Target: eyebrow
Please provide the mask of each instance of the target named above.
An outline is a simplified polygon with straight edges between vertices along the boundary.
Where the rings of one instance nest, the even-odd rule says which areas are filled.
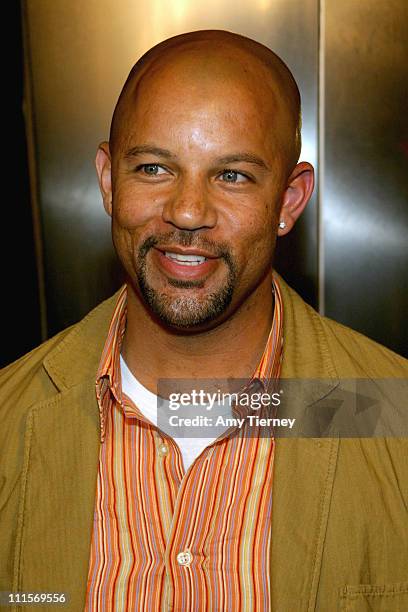
[[[150,145],[139,145],[133,147],[127,151],[124,156],[126,158],[131,159],[132,157],[136,157],[142,154],[151,154],[160,157],[168,159],[175,159],[176,157],[171,151],[158,147]]]
[[[231,163],[241,162],[245,162],[259,166],[264,169],[268,170],[270,169],[266,163],[263,159],[253,154],[244,152],[239,152],[241,153],[236,153],[216,159],[217,163],[221,165],[227,165]]]
[[[215,159],[216,164],[225,166],[232,163],[243,162],[249,163],[260,167],[267,170],[271,170],[262,158],[251,153],[245,152],[238,152]],[[144,154],[149,154],[166,159],[174,160],[178,157],[169,150],[151,145],[138,145],[129,149],[125,154],[125,158],[129,159]]]

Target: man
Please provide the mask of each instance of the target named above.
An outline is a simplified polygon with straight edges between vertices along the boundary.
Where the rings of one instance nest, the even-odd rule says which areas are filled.
[[[185,446],[158,428],[155,411],[157,384],[162,379],[239,379],[268,389],[268,378],[326,379],[324,389],[314,386],[306,401],[324,407],[341,378],[404,378],[408,373],[406,360],[356,333],[316,314],[271,269],[276,238],[290,230],[305,207],[313,188],[313,168],[306,162],[297,163],[300,150],[300,101],[297,87],[286,65],[267,48],[244,37],[217,30],[180,35],[151,49],[132,69],[114,112],[109,143],[100,144],[95,162],[105,209],[112,218],[113,242],[128,277],[125,288],[76,324],[3,371],[1,414],[1,591],[67,594],[69,610],[271,610],[275,612],[351,610],[407,610],[407,491],[406,440],[386,438],[360,439],[254,437],[235,427],[205,444]]]

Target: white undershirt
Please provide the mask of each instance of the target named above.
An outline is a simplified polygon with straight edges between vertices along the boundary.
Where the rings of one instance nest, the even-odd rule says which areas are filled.
[[[144,416],[147,419],[157,427],[157,395],[151,392],[140,383],[133,374],[128,367],[122,356],[120,356],[120,362],[122,386],[122,392],[128,396]],[[211,444],[216,438],[193,438],[181,437],[174,440],[180,449],[182,455],[184,467],[186,471],[207,446]]]

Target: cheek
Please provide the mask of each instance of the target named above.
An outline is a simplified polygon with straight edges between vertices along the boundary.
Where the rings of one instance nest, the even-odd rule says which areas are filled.
[[[247,244],[246,254],[248,265],[252,270],[262,270],[271,265],[275,248],[276,237],[269,224],[264,226],[255,228],[253,233],[251,235]]]
[[[151,195],[126,185],[122,185],[115,190],[113,198],[113,225],[120,228],[132,230],[146,225],[156,213],[157,205],[156,199]]]
[[[113,243],[118,256],[126,270],[132,273],[134,255],[144,227],[149,222],[149,207],[147,203],[125,185],[121,185],[115,189],[113,197],[112,234]]]
[[[232,247],[238,257],[243,260],[252,267],[264,266],[271,260],[274,250],[276,239],[276,215],[272,215],[271,207],[264,205],[246,209],[240,217],[230,218],[230,225],[231,231],[230,238]]]

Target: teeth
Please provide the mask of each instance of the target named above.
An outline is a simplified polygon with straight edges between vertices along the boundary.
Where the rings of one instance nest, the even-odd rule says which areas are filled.
[[[197,255],[189,254],[182,254],[169,252],[165,252],[165,256],[180,263],[184,265],[193,266],[202,264],[206,259],[205,257]]]

